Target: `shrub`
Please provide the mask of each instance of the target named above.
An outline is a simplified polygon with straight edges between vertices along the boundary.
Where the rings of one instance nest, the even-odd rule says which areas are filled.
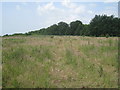
[[[54,38],[54,36],[49,37],[52,38]]]
[[[109,36],[109,34],[106,34],[106,38],[110,37]]]

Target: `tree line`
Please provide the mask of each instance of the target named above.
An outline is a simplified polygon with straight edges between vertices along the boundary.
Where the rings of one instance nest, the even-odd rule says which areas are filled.
[[[35,35],[33,34],[37,35],[35,34],[40,35],[66,35],[81,36],[98,36],[96,37],[101,36],[120,36],[120,19],[113,16],[114,15],[109,16],[105,15],[95,15],[95,17],[91,20],[89,24],[83,24],[82,22],[78,20],[70,22],[70,24],[68,24],[65,22],[60,22],[57,24],[52,25],[46,28],[43,28],[39,30],[33,31],[31,31],[27,33],[24,34],[27,35]],[[16,35],[15,33],[14,35]]]

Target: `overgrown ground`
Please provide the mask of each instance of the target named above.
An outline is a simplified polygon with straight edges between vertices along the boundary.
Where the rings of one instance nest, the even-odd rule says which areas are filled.
[[[3,79],[3,87],[8,87],[13,88],[11,87],[37,88],[45,88],[43,87],[50,88],[59,88],[63,87],[72,88],[72,87],[79,88],[112,88],[117,88],[118,86],[117,81],[118,83],[118,74],[117,70],[118,64],[117,65],[118,49],[118,38],[116,37],[104,38],[106,37],[90,37],[70,36],[16,36],[12,37],[3,37],[2,46],[3,46],[2,50],[2,57],[3,71],[2,69]]]

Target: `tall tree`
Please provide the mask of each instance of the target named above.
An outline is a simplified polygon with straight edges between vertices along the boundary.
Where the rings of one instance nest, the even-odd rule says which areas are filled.
[[[80,31],[78,30],[80,30],[82,26],[82,22],[78,20],[71,22],[70,25],[70,35],[80,34],[79,33]],[[77,31],[76,32],[76,30],[77,30]],[[77,32],[78,32],[78,33],[77,34]]]
[[[59,35],[66,35],[69,28],[69,25],[67,23],[63,22],[59,22],[58,25],[58,29]]]
[[[113,36],[117,36],[117,32],[118,34],[120,31],[119,32],[120,28],[118,28],[119,19],[118,18],[114,18],[113,14],[112,16],[102,15],[103,16],[97,15],[92,19],[92,20],[90,23],[90,28],[89,26],[90,31],[90,35],[97,36],[102,36],[100,35],[104,36],[108,35]]]

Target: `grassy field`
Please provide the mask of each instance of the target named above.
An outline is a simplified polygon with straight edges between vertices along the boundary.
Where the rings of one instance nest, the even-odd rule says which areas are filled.
[[[3,69],[2,76],[3,80],[2,82],[2,86],[8,88],[8,87],[13,88],[23,88],[21,87],[28,88],[60,88],[64,87],[69,88],[116,88],[118,87],[117,81],[118,83],[118,68],[117,70],[118,65],[117,61],[118,55],[118,38],[116,37],[104,38],[106,37],[92,37],[70,36],[15,36],[13,37],[3,37],[2,40],[2,61]]]

